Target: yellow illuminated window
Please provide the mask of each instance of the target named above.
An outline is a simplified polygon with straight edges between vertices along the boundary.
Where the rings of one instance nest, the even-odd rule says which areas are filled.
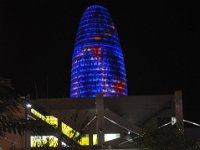
[[[62,125],[62,133],[64,134],[71,139],[78,142],[79,144],[83,146],[85,145],[89,145],[89,135],[85,135],[83,136],[79,139],[77,139],[80,134],[80,133],[75,130],[66,124],[62,122],[61,127]],[[31,109],[31,113],[33,114],[42,120],[51,125],[55,125],[56,128],[58,128],[58,118],[57,118],[53,116],[45,116],[40,113],[34,109]],[[44,139],[41,143],[41,137],[45,138],[45,136],[40,136],[40,139],[36,139],[36,137],[34,141],[32,138],[31,142],[32,140],[32,145],[36,145],[37,143],[37,147],[39,145],[42,145],[42,142],[45,143],[43,142],[48,141]]]
[[[87,133],[85,136],[84,134],[78,142],[80,145],[84,146],[88,146],[89,144],[89,135]]]
[[[31,113],[33,114],[42,120],[45,120],[45,116],[40,113],[34,109],[31,109]]]
[[[79,138],[77,137],[81,134],[80,133],[73,129],[69,126],[62,122],[62,133],[69,137],[71,139],[75,140],[76,142],[76,138]],[[77,141],[80,145],[84,146],[89,145],[89,135],[85,135],[83,136]]]
[[[57,138],[53,136],[31,136],[31,141],[30,145],[31,143],[31,147],[45,147],[43,146],[48,147],[57,147],[58,145],[58,138]]]
[[[110,141],[115,139],[120,138],[120,134],[118,133],[110,133],[108,134],[104,134],[104,138],[105,142]]]
[[[110,133],[108,134],[104,134],[104,140],[105,142],[110,141],[115,139],[120,138],[120,134],[118,133]],[[97,134],[93,134],[93,145],[96,145],[98,141],[97,140]]]
[[[58,128],[58,119],[56,117],[52,116],[46,116],[46,119],[45,120],[48,124],[53,125],[57,128]]]
[[[79,136],[80,134],[80,133],[76,131],[69,126],[62,122],[62,133],[69,137],[70,138],[75,138]]]
[[[97,134],[93,134],[93,145],[97,145]]]
[[[45,116],[40,113],[34,109],[31,109],[31,113],[33,114],[42,120],[51,125],[55,125],[56,129],[58,126],[58,119],[56,117],[52,116]]]

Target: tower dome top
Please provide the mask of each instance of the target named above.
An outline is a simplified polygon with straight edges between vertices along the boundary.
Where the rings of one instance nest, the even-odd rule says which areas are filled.
[[[87,10],[94,9],[99,9],[108,10],[106,8],[100,5],[92,5],[88,7]]]

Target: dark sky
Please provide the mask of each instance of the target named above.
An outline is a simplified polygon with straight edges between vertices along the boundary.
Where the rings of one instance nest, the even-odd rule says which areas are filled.
[[[93,4],[100,4],[108,9],[116,25],[118,32],[124,56],[127,73],[128,91],[129,95],[169,94],[173,94],[175,90],[182,90],[183,94],[185,118],[200,123],[200,98],[199,94],[200,90],[200,72],[198,63],[199,57],[198,51],[200,50],[199,42],[200,38],[199,9],[197,3],[187,1],[187,3],[183,1],[179,2],[161,1],[139,1],[125,0],[121,1],[113,0],[71,0],[57,0],[52,1],[48,0],[0,0],[0,7],[0,76],[11,79],[17,92],[23,95],[30,93],[33,98],[37,97],[41,98],[46,97],[69,97],[70,74],[71,68],[71,61],[75,36],[81,16],[87,7]]]

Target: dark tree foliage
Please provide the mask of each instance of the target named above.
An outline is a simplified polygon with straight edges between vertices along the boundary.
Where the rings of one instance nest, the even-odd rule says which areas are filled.
[[[185,137],[182,131],[174,125],[174,126],[169,125],[169,126],[164,127],[160,128],[156,127],[145,128],[143,132],[143,135],[139,137],[134,139],[134,140],[139,147],[147,148],[151,150],[198,150],[200,149],[196,143],[196,141],[192,141]]]
[[[22,133],[20,127],[21,127],[21,123],[17,121],[19,121],[20,110],[19,105],[20,107],[20,101],[16,96],[10,80],[2,78],[0,78],[0,135],[4,135],[7,132],[12,133],[10,132],[17,133]]]
[[[22,135],[26,129],[36,134],[43,133],[48,131],[52,131],[53,128],[42,121],[40,120],[26,120],[24,114],[24,100],[19,97],[15,92],[14,88],[12,86],[11,80],[10,80],[3,78],[0,77],[0,136],[4,136],[7,133],[11,133],[18,134]]]

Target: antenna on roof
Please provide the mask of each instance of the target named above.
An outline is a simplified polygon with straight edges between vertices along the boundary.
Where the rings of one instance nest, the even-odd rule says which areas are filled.
[[[47,92],[46,90],[47,94],[46,92],[47,96],[47,100],[48,98],[48,75],[47,73],[46,82],[46,86],[47,90],[46,88]]]

